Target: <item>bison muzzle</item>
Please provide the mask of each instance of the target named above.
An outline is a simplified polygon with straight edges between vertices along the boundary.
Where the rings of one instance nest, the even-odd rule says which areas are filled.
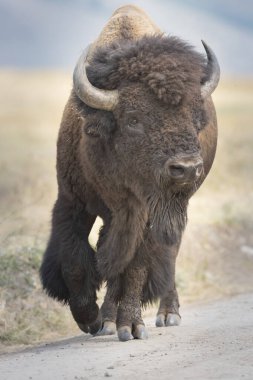
[[[98,38],[81,56],[74,71],[72,92],[64,111],[57,144],[57,163],[58,197],[53,210],[51,235],[40,270],[43,286],[49,296],[69,304],[73,317],[81,329],[92,334],[113,334],[117,328],[119,339],[123,341],[135,338],[144,339],[147,335],[141,313],[141,306],[160,298],[160,303],[156,322],[157,326],[177,325],[180,321],[178,297],[175,282],[175,263],[187,218],[187,207],[189,199],[199,187],[209,172],[215,155],[217,135],[217,123],[211,96],[219,81],[219,65],[211,48],[203,42],[207,58],[198,53],[190,46],[179,38],[165,36],[140,9],[134,6],[125,6],[116,11]],[[96,252],[89,244],[88,237],[97,216],[102,218],[103,226],[100,232]],[[104,280],[107,285],[107,292],[102,306],[99,311],[96,293]]]

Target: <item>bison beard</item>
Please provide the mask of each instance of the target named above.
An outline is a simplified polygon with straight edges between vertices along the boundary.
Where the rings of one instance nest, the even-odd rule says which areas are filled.
[[[179,39],[162,35],[131,37],[126,19],[122,17],[121,35],[118,40],[94,50],[88,66],[79,60],[74,77],[74,88],[64,111],[57,146],[57,173],[59,193],[53,212],[51,235],[40,270],[43,287],[50,296],[69,305],[74,318],[81,329],[85,332],[104,334],[113,334],[117,325],[119,339],[124,341],[134,338],[145,339],[147,335],[141,315],[141,306],[161,298],[156,326],[179,324],[179,305],[175,282],[175,263],[187,219],[188,200],[203,182],[211,167],[215,155],[217,134],[215,112],[209,95],[217,84],[218,76],[214,69],[217,62],[211,50],[207,50],[209,64],[188,45]],[[101,217],[104,223],[100,232],[96,253],[89,244],[88,237],[97,216]],[[96,292],[104,279],[107,283],[107,294],[100,311],[96,303]],[[101,88],[104,92],[96,108],[96,98],[99,94]],[[134,7],[133,20],[139,11]],[[84,83],[78,83],[84,75]],[[106,99],[107,104],[103,105],[102,99]]]
[[[172,245],[180,241],[183,232],[187,221],[187,209],[188,199],[185,195],[178,193],[180,194],[172,194],[170,198],[166,198],[161,193],[160,197],[158,196],[152,196],[149,201],[150,217],[150,227],[154,241],[164,244]]]

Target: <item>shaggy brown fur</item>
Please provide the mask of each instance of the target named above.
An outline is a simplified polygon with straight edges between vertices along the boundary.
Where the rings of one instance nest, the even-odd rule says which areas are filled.
[[[193,93],[197,93],[197,89],[200,85],[202,80],[206,75],[205,70],[206,66],[204,57],[193,50],[191,46],[176,37],[166,37],[162,35],[155,36],[146,36],[136,41],[128,40],[120,40],[104,47],[99,48],[94,55],[90,68],[88,72],[90,80],[96,87],[110,89],[119,89],[121,83],[125,80],[132,82],[141,82],[152,90],[159,100],[161,100],[168,105],[177,105],[184,100],[186,101],[192,98]]]
[[[129,278],[140,270],[141,276],[137,275],[133,281],[135,288],[140,290],[134,302],[138,304],[150,302],[159,297],[164,297],[167,309],[166,297],[175,289],[175,261],[186,221],[188,200],[200,185],[209,171],[214,158],[217,137],[215,112],[211,100],[202,101],[200,94],[201,84],[207,73],[205,59],[179,38],[158,35],[144,37],[136,41],[120,40],[108,46],[97,49],[88,71],[88,78],[98,88],[119,89],[119,103],[114,111],[110,112],[93,109],[82,103],[73,91],[64,112],[58,140],[57,167],[59,194],[53,213],[52,232],[41,269],[42,284],[50,296],[69,303],[75,320],[85,332],[94,321],[99,326],[99,316],[96,301],[96,292],[102,279],[107,280],[113,302],[119,303],[118,326],[123,325],[126,318],[128,323],[135,323],[135,314],[141,315],[136,304],[132,317],[128,305],[133,291],[129,285]],[[197,156],[203,158],[204,172],[197,181],[182,186],[174,182],[168,175],[168,161]],[[96,255],[88,243],[88,236],[97,215],[103,219],[104,225],[99,239]]]

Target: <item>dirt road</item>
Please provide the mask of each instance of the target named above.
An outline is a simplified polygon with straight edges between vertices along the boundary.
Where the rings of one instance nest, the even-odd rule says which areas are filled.
[[[253,380],[253,294],[237,296],[231,299],[219,301],[211,304],[197,305],[182,310],[183,320],[181,327],[154,328],[152,319],[147,321],[149,328],[149,339],[145,341],[131,341],[124,343],[118,341],[116,336],[100,337],[93,338],[85,335],[13,354],[4,355],[0,359],[0,379],[5,380],[26,380],[31,379],[42,380],[56,380],[60,379],[75,380],[102,379],[109,377],[122,380],[127,379],[150,380],[189,379],[200,380],[217,379],[244,379]]]

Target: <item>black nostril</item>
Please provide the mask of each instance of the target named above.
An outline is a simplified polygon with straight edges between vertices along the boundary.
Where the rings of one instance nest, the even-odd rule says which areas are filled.
[[[169,171],[168,175],[176,181],[192,181],[201,176],[201,175],[203,171],[203,164],[199,162],[199,163],[172,163],[168,166]]]
[[[185,168],[183,166],[179,165],[170,165],[169,167],[170,175],[173,177],[183,177],[185,173]]]
[[[178,160],[168,160],[166,163],[166,172],[164,173],[170,177],[173,182],[182,183],[189,183],[194,181],[199,178],[202,174],[204,169],[203,167],[203,163],[202,159],[195,159],[195,157],[191,157],[188,159],[183,157],[182,159]]]

